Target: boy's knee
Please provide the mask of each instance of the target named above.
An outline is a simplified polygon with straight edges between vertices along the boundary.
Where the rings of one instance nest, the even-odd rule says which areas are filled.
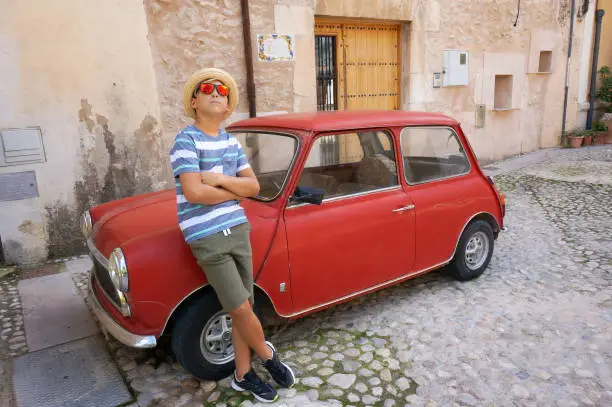
[[[246,300],[236,308],[233,310],[229,312],[230,316],[233,318],[239,319],[244,318],[250,315],[253,311],[250,303],[249,300]]]

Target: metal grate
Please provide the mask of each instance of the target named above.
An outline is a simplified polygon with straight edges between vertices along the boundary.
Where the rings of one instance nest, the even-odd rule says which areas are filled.
[[[119,307],[119,298],[117,294],[116,289],[110,277],[108,270],[93,256],[94,267],[95,275],[100,286],[107,295],[109,299],[113,302],[116,307]]]
[[[322,111],[328,111],[337,110],[337,80],[336,57],[336,36],[316,35],[315,40],[317,83],[317,110]]]
[[[321,139],[320,149],[321,159],[321,166],[329,166],[338,165],[340,156],[339,145],[337,136],[322,136]]]

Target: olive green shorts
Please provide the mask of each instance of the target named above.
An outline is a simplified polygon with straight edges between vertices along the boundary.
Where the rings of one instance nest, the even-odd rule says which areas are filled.
[[[234,310],[248,299],[252,305],[254,300],[253,289],[252,252],[250,241],[250,233],[251,227],[247,222],[229,229],[229,233],[225,230],[190,243],[191,250],[197,262],[204,272],[210,285],[213,287],[224,310],[229,312]]]

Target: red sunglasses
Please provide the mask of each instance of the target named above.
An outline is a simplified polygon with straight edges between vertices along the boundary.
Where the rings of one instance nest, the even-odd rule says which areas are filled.
[[[218,94],[223,97],[228,96],[229,94],[229,89],[227,86],[220,84],[219,85],[211,83],[201,83],[198,89],[195,89],[198,91],[206,95],[211,95],[216,88]],[[195,96],[197,95],[197,91],[194,95]]]

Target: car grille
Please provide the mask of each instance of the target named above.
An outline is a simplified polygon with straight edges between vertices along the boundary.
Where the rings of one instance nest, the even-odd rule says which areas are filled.
[[[95,276],[100,286],[107,295],[108,299],[112,301],[116,307],[119,307],[119,298],[115,287],[111,279],[107,269],[105,268],[95,256],[91,256],[93,260],[94,266],[94,270]]]

